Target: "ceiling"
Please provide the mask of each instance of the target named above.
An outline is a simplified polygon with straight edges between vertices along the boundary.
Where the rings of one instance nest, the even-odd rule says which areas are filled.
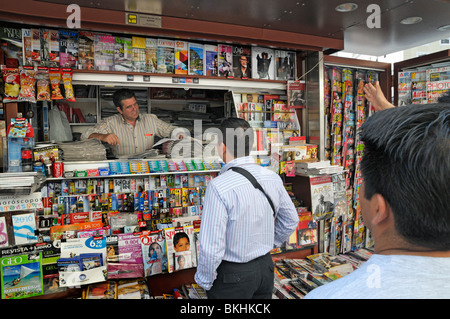
[[[344,51],[353,53],[380,56],[450,37],[450,27],[444,31],[439,31],[438,28],[450,24],[450,0],[383,0],[379,1],[353,0],[348,1],[357,4],[358,8],[351,12],[339,12],[335,10],[336,6],[347,1],[339,0],[187,0],[83,0],[79,1],[69,0],[38,0],[45,2],[64,4],[76,3],[83,7],[90,7],[118,11],[127,11],[154,14],[164,16],[230,24],[292,32],[335,38],[344,39]],[[423,19],[419,24],[409,25],[400,24],[400,20],[418,15]],[[376,22],[374,15],[379,16],[379,28],[369,28],[367,21]],[[367,11],[370,4],[378,5],[379,11]]]

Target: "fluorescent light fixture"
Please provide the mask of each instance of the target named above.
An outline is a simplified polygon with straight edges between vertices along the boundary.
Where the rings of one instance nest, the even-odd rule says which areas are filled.
[[[446,31],[450,31],[450,25],[446,25],[442,26],[436,29],[439,31],[443,31],[442,32]]]
[[[422,21],[422,17],[416,16],[412,16],[414,17],[409,17],[402,20],[399,22],[402,24],[408,25],[420,23]]]
[[[356,10],[358,7],[358,5],[354,3],[345,3],[338,5],[335,9],[336,11],[341,12],[350,12]]]

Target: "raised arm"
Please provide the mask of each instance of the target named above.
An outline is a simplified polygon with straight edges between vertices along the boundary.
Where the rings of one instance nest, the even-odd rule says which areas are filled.
[[[376,111],[380,111],[385,109],[394,107],[394,105],[389,102],[384,95],[382,91],[378,81],[376,81],[375,86],[370,83],[365,84],[364,89],[366,99],[372,104],[375,110]]]

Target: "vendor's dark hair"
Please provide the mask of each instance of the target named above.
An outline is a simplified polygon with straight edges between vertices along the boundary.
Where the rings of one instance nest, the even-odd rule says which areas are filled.
[[[225,118],[222,122],[219,128],[221,133],[218,137],[218,141],[224,143],[228,150],[235,158],[239,157],[248,156],[253,147],[254,139],[254,133],[248,122],[243,119],[239,118]]]
[[[113,102],[115,106],[121,108],[123,107],[121,101],[127,99],[134,97],[135,99],[135,94],[132,90],[124,88],[125,89],[120,89],[115,91],[113,95]]]
[[[393,211],[396,229],[401,236],[410,243],[433,250],[450,250],[450,211],[448,204],[450,193],[450,104],[446,103],[423,105],[413,105],[393,108],[378,112],[368,118],[361,128],[361,139],[364,143],[363,158],[361,164],[361,170],[365,185],[365,193],[359,195],[369,199],[376,193],[380,194],[385,198]]]

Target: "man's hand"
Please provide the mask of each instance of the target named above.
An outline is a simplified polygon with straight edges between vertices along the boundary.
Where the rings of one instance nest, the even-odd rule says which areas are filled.
[[[376,112],[377,111],[378,111],[393,107],[394,107],[385,97],[382,91],[378,81],[377,80],[374,87],[371,83],[369,83],[365,84],[364,89],[366,99],[372,104]]]
[[[118,145],[119,143],[119,139],[114,133],[104,134],[96,133],[94,133],[90,135],[89,138],[96,138],[103,142],[105,142],[111,145]]]

